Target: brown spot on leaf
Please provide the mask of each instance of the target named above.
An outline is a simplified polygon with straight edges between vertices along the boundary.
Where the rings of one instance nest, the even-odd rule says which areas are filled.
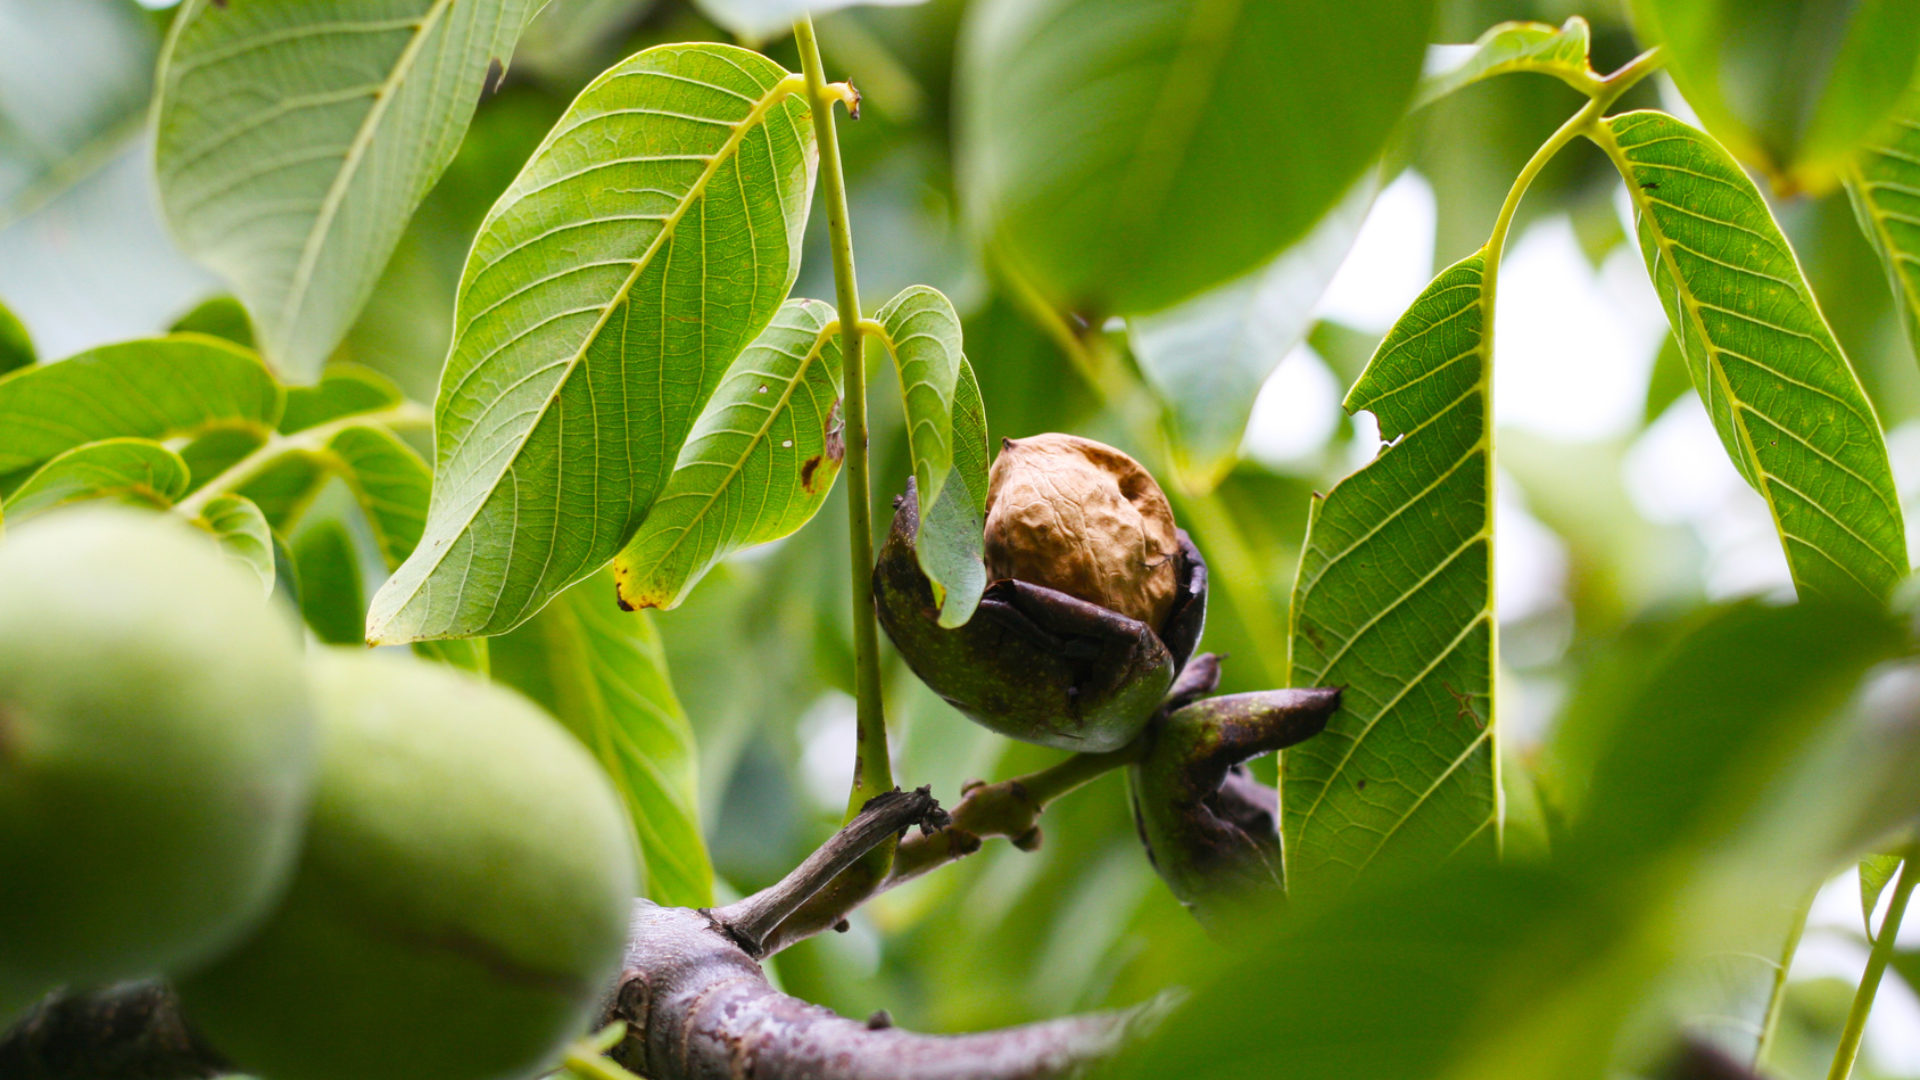
[[[816,455],[807,459],[803,464],[801,470],[801,482],[804,489],[809,492],[814,491],[814,475],[822,460],[821,455]]]

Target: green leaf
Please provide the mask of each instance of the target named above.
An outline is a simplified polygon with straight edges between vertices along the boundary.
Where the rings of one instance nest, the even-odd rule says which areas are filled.
[[[690,433],[671,478],[649,510],[635,538],[612,563],[621,604],[631,609],[677,607],[714,564],[734,551],[792,534],[815,515],[834,484],[845,453],[840,427],[842,368],[838,323],[829,304],[810,300],[790,300],[756,341],[737,358]]]
[[[1643,404],[1643,423],[1651,424],[1691,389],[1691,378],[1687,363],[1671,333],[1665,339],[1655,358]]]
[[[15,370],[33,365],[37,358],[31,338],[26,328],[5,304],[0,304],[0,376]]]
[[[1910,349],[1920,357],[1920,91],[1909,97],[1878,136],[1868,141],[1845,171],[1845,185],[1857,218],[1886,271],[1907,336]]]
[[[1166,421],[1178,466],[1189,487],[1211,489],[1234,464],[1258,390],[1287,353],[1304,338],[1313,325],[1312,310],[1353,245],[1378,185],[1369,175],[1302,240],[1256,272],[1200,294],[1169,309],[1128,320],[1129,343],[1147,381],[1168,408]]]
[[[923,505],[934,505],[953,464],[952,420],[956,385],[963,360],[961,322],[946,296],[927,286],[915,285],[903,290],[879,309],[874,320],[883,328],[885,344],[893,358],[901,393],[913,473]],[[936,597],[941,585],[935,582]]]
[[[1388,445],[1376,459],[1313,502],[1292,603],[1292,686],[1344,686],[1344,700],[1323,734],[1282,755],[1283,825],[1289,888],[1308,893],[1340,888],[1381,857],[1398,865],[1439,860],[1477,841],[1490,848],[1499,829],[1493,694],[1495,659],[1491,564],[1490,308],[1482,251],[1441,272],[1390,331],[1343,404],[1373,412]]]
[[[1642,252],[1696,386],[1734,463],[1769,504],[1796,586],[1805,594],[1863,593],[1880,598],[1909,570],[1903,520],[1879,422],[1761,195],[1734,160],[1708,136],[1660,112],[1635,112],[1607,119],[1592,134],[1621,171],[1634,204]]]
[[[287,390],[285,407],[278,428],[284,434],[291,434],[342,417],[381,410],[400,405],[405,400],[401,390],[387,377],[371,369],[350,363],[338,363],[327,366],[316,385],[291,387]]]
[[[1423,106],[1479,81],[1507,73],[1534,72],[1551,75],[1586,93],[1598,80],[1589,63],[1590,29],[1585,19],[1575,15],[1558,28],[1538,22],[1513,21],[1496,24],[1473,43],[1474,51],[1466,60],[1446,70],[1421,79],[1414,107]]]
[[[1787,0],[1629,0],[1634,20],[1644,41],[1665,45],[1667,70],[1706,128],[1739,158],[1758,167],[1785,186],[1821,192],[1833,187],[1852,152],[1884,125],[1920,71],[1920,6],[1904,0],[1861,0],[1854,2]]]
[[[275,581],[273,537],[265,519],[258,507],[241,495],[229,493],[217,496],[206,503],[196,523],[214,536],[227,560],[259,576],[263,593],[271,593]]]
[[[728,367],[771,320],[796,274],[816,155],[798,79],[758,54],[724,45],[694,44],[649,48],[609,70],[582,92],[484,222],[463,274],[455,320],[456,332],[436,405],[436,466],[431,508],[421,548],[373,598],[368,639],[385,643],[502,632],[528,618],[562,589],[601,568],[629,541],[672,470],[687,434]]]
[[[323,489],[330,475],[324,455],[289,450],[256,475],[237,487],[236,491],[256,504],[276,535],[286,535],[300,520]]]
[[[1256,269],[1310,230],[1376,159],[1411,98],[1433,17],[1431,0],[1349,0],[1335,13],[1319,4],[1202,0],[992,0],[973,5],[958,64],[960,181],[969,226],[1011,273],[1057,306],[1093,315],[1138,314],[1163,308]]]
[[[187,0],[176,17],[158,83],[156,166],[164,211],[183,248],[226,280],[251,312],[266,354],[278,369],[304,381],[338,343],[369,295],[414,210],[455,154],[484,86],[501,79],[515,40],[535,7],[531,0],[258,0],[232,7],[223,0]]]
[[[613,780],[632,816],[647,876],[647,894],[662,904],[701,907],[713,904],[713,873],[699,824],[695,735],[672,689],[660,640],[646,614],[623,614],[615,607],[613,582],[602,573],[576,585],[517,630],[492,641],[495,675],[547,707],[594,752]]]
[[[107,345],[52,364],[38,365],[0,377],[0,476],[25,468],[85,443],[120,436],[162,439],[197,436],[214,430],[232,429],[265,434],[280,416],[281,390],[253,353],[216,339],[193,334]]]
[[[169,328],[169,333],[197,333],[223,339],[250,350],[257,349],[257,344],[250,319],[244,307],[232,296],[220,295],[206,299],[175,321]]]
[[[329,517],[302,529],[290,545],[301,585],[300,608],[306,624],[320,641],[335,645],[361,645],[365,595],[358,554],[343,522]]]
[[[1858,866],[1859,886],[1864,929],[1868,942],[1874,941],[1873,916],[1881,894],[1897,873],[1902,862],[1901,856],[1894,854],[1874,854],[1861,859]]]
[[[429,468],[416,452],[387,429],[358,425],[341,430],[326,445],[330,465],[345,480],[364,514],[389,569],[399,566],[417,546],[424,526],[432,479]]]
[[[89,443],[64,452],[37,469],[6,500],[6,510],[15,520],[68,503],[100,498],[114,498],[166,509],[185,494],[189,479],[188,466],[178,455],[156,442],[134,438],[118,438]]]
[[[965,624],[974,612],[988,582],[984,560],[984,518],[990,462],[986,420],[978,384],[970,364],[962,356],[952,415],[953,465],[933,505],[923,516],[915,542],[916,561],[942,598],[938,624],[950,628]]]

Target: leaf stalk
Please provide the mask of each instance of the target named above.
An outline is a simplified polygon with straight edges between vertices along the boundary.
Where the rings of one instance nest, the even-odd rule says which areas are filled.
[[[1920,885],[1920,874],[1915,867],[1916,856],[1920,856],[1920,846],[1906,851],[1900,876],[1893,890],[1887,913],[1883,920],[1847,1016],[1827,1080],[1847,1080],[1857,1058],[1868,1017],[1872,1009],[1879,985],[1892,956],[1902,919],[1916,885]]]
[[[849,822],[869,800],[894,789],[882,699],[877,626],[873,596],[873,550],[863,329],[852,243],[844,169],[837,141],[833,103],[855,103],[850,88],[826,83],[817,37],[810,17],[802,15],[794,27],[819,154],[841,334],[845,388],[844,409],[849,522],[850,578],[853,612],[857,739],[853,781],[846,816]]]
[[[232,492],[266,472],[274,465],[291,454],[319,451],[336,435],[349,428],[362,426],[396,428],[429,426],[432,422],[430,414],[421,406],[409,401],[383,410],[348,415],[287,435],[270,432],[262,445],[217,475],[174,507],[175,511],[190,519],[197,517],[208,503],[218,496]]]

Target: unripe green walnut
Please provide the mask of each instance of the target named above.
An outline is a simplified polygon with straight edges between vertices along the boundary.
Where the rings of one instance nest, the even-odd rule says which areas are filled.
[[[610,783],[583,747],[526,698],[445,667],[406,658],[340,650],[317,655],[312,668],[321,721],[321,769],[307,841],[293,884],[276,914],[232,953],[179,985],[186,1013],[214,1045],[249,1071],[277,1080],[520,1080],[553,1065],[565,1043],[585,1032],[620,963],[637,875],[628,818]]]
[[[293,866],[312,776],[313,727],[297,636],[291,622],[261,596],[257,582],[234,572],[208,540],[174,519],[128,509],[87,506],[30,523],[0,541],[0,987],[0,996],[31,995],[60,983],[96,983],[191,968],[237,940],[276,900]]]
[[[984,556],[989,579],[1015,579],[1047,587],[1118,612],[1156,629],[1163,624],[1176,596],[1179,549],[1171,508],[1155,480],[1138,462],[1115,448],[1070,434],[1046,433],[1019,440],[1006,439],[991,469],[986,511]]]

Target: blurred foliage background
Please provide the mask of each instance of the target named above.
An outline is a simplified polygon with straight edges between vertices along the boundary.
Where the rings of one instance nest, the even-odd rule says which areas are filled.
[[[1789,581],[1764,505],[1729,466],[1675,356],[1632,241],[1619,179],[1598,151],[1581,143],[1553,163],[1525,199],[1508,260],[1496,346],[1502,480],[1498,558],[1509,853],[1545,845],[1559,794],[1541,780],[1541,749],[1577,688],[1608,676],[1596,660],[1712,601],[1785,592]],[[1239,455],[1212,492],[1171,482],[1177,513],[1208,556],[1218,585],[1204,647],[1227,655],[1224,691],[1278,686],[1286,676],[1286,607],[1309,501],[1377,449],[1369,418],[1346,418],[1337,403],[1386,327],[1432,272],[1480,246],[1516,170],[1579,101],[1550,79],[1522,75],[1483,82],[1412,115],[1397,136],[1378,199],[1343,270],[1318,306],[1308,344],[1289,353],[1261,393]],[[1151,873],[1114,773],[1048,811],[1042,850],[1028,855],[1003,844],[870,905],[845,933],[811,941],[779,957],[774,969],[786,990],[857,1017],[885,1007],[904,1026],[951,1032],[1147,999],[1215,949]],[[170,326],[218,288],[174,249],[157,219],[144,126],[152,67],[170,13],[124,0],[0,0],[0,292],[48,358]],[[954,64],[965,4],[934,0],[915,6],[854,8],[819,21],[831,75],[852,77],[866,97],[859,122],[841,125],[861,286],[870,305],[915,282],[938,286],[959,306],[994,438],[1066,429],[1121,446],[1174,478],[1142,380],[1076,364],[982,261],[959,230],[954,175]],[[796,537],[737,557],[702,583],[685,607],[655,617],[680,698],[699,738],[703,820],[723,892],[750,892],[789,868],[837,824],[854,743],[842,485],[829,508]],[[422,207],[339,356],[387,373],[418,400],[431,401],[446,348],[458,275],[476,225],[574,94],[610,62],[653,43],[742,39],[797,69],[789,40],[735,36],[754,21],[744,0],[553,0],[529,31],[501,88],[483,102],[459,156]],[[1886,428],[1910,522],[1920,499],[1920,379],[1879,266],[1840,192],[1777,202],[1775,207]],[[1816,906],[1773,1059],[1780,1076],[1820,1076],[1867,950],[1851,874],[1830,885]],[[962,719],[890,657],[887,684],[900,778],[951,800],[966,779],[1005,777],[1046,764],[1054,753],[1005,741]],[[1500,19],[1589,19],[1597,68],[1609,71],[1639,51],[1618,0],[1443,0],[1435,41],[1466,42]],[[1893,978],[1883,989],[1858,1076],[1920,1077],[1920,996]],[[884,521],[907,472],[897,398],[874,394],[876,512]],[[814,215],[797,296],[832,296],[822,214]],[[1626,102],[1686,109],[1669,84],[1657,79]],[[1751,1024],[1751,1002],[1732,1002],[1721,1017],[1733,1030]]]

